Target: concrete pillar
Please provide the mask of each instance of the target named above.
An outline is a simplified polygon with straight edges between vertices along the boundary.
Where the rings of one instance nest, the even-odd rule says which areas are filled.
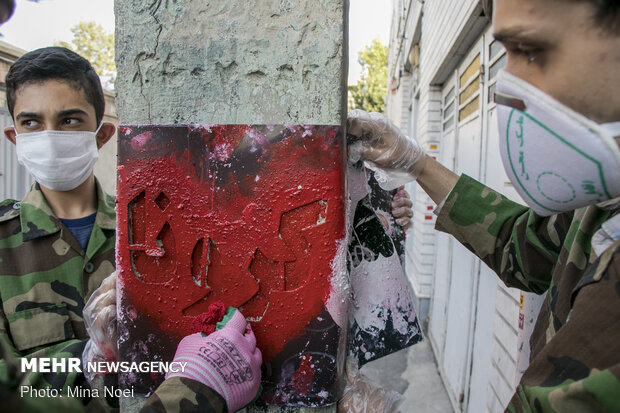
[[[118,74],[115,89],[120,124],[161,124],[184,123],[235,124],[344,124],[346,119],[347,37],[348,0],[137,0],[133,1],[115,0],[116,28],[116,55]],[[256,408],[251,411],[314,412],[335,412],[335,407],[319,409],[283,408]],[[137,411],[144,399],[126,399],[121,406],[122,411]]]
[[[116,54],[118,73],[116,84],[118,112],[121,124],[136,123],[287,124],[341,124],[346,117],[347,31],[348,0],[227,0],[202,1],[180,0],[149,0],[123,1],[117,0],[115,4],[116,24]]]

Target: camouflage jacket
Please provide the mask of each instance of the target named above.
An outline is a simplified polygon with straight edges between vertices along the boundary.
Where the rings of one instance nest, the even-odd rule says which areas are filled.
[[[54,214],[37,185],[19,202],[7,200],[0,203],[0,337],[5,351],[11,353],[13,359],[45,357],[81,357],[87,336],[82,317],[83,305],[105,277],[114,271],[115,219],[114,199],[104,193],[97,182],[98,208],[96,218],[86,251],[82,249],[69,231]],[[38,372],[19,378],[19,382],[38,388],[51,388],[66,391],[67,387],[80,385],[84,377],[77,372],[52,374]],[[8,356],[0,360],[0,381],[5,387],[14,385],[16,380],[14,367],[8,364]]]
[[[179,377],[173,377],[164,381],[147,401],[145,405],[140,411],[140,413],[190,413],[194,412],[215,413],[227,413],[227,407],[226,403],[222,396],[212,389],[201,383],[187,378]]]
[[[602,224],[620,211],[617,200],[608,203],[612,207],[592,206],[549,217],[540,217],[527,208],[511,201],[464,174],[448,197],[438,217],[436,228],[453,235],[495,271],[508,286],[547,295],[531,338],[530,364],[506,410],[510,412],[620,411],[620,308],[620,241],[616,241],[599,256],[592,252],[591,243],[593,235]]]

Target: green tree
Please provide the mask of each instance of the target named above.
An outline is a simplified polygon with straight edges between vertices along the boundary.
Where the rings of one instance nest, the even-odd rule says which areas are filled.
[[[98,74],[103,77],[116,77],[116,68],[114,58],[114,34],[106,32],[101,25],[94,22],[81,22],[70,29],[73,34],[73,40],[69,43],[62,41],[54,43],[55,45],[65,47],[77,53],[87,59],[92,65]]]
[[[358,55],[358,61],[362,67],[362,71],[360,79],[357,84],[348,88],[352,99],[349,100],[350,105],[350,109],[362,109],[369,112],[373,111],[382,113],[384,110],[387,91],[387,60],[388,48],[382,44],[378,37],[371,44],[366,46]]]

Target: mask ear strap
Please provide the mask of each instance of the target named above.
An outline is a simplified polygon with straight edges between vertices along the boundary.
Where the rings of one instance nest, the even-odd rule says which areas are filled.
[[[525,112],[526,108],[525,102],[521,99],[504,93],[494,92],[494,102],[497,104],[507,106]]]
[[[620,122],[613,122],[609,123],[601,124],[601,128],[611,135],[611,137],[615,138],[616,137],[620,137]]]
[[[94,135],[97,135],[101,128],[103,124],[103,121],[101,121],[101,122],[94,133],[96,134]]]

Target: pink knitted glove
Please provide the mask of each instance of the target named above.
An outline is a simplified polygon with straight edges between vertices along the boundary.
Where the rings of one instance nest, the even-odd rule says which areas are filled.
[[[201,382],[217,392],[226,400],[229,412],[235,412],[245,406],[256,397],[260,385],[262,357],[260,350],[256,346],[256,338],[244,317],[238,310],[234,310],[234,314],[224,327],[205,337],[202,333],[197,333],[184,337],[179,344],[174,358],[174,362],[187,362],[185,369],[175,373],[169,372],[165,379],[176,376],[185,377]]]

